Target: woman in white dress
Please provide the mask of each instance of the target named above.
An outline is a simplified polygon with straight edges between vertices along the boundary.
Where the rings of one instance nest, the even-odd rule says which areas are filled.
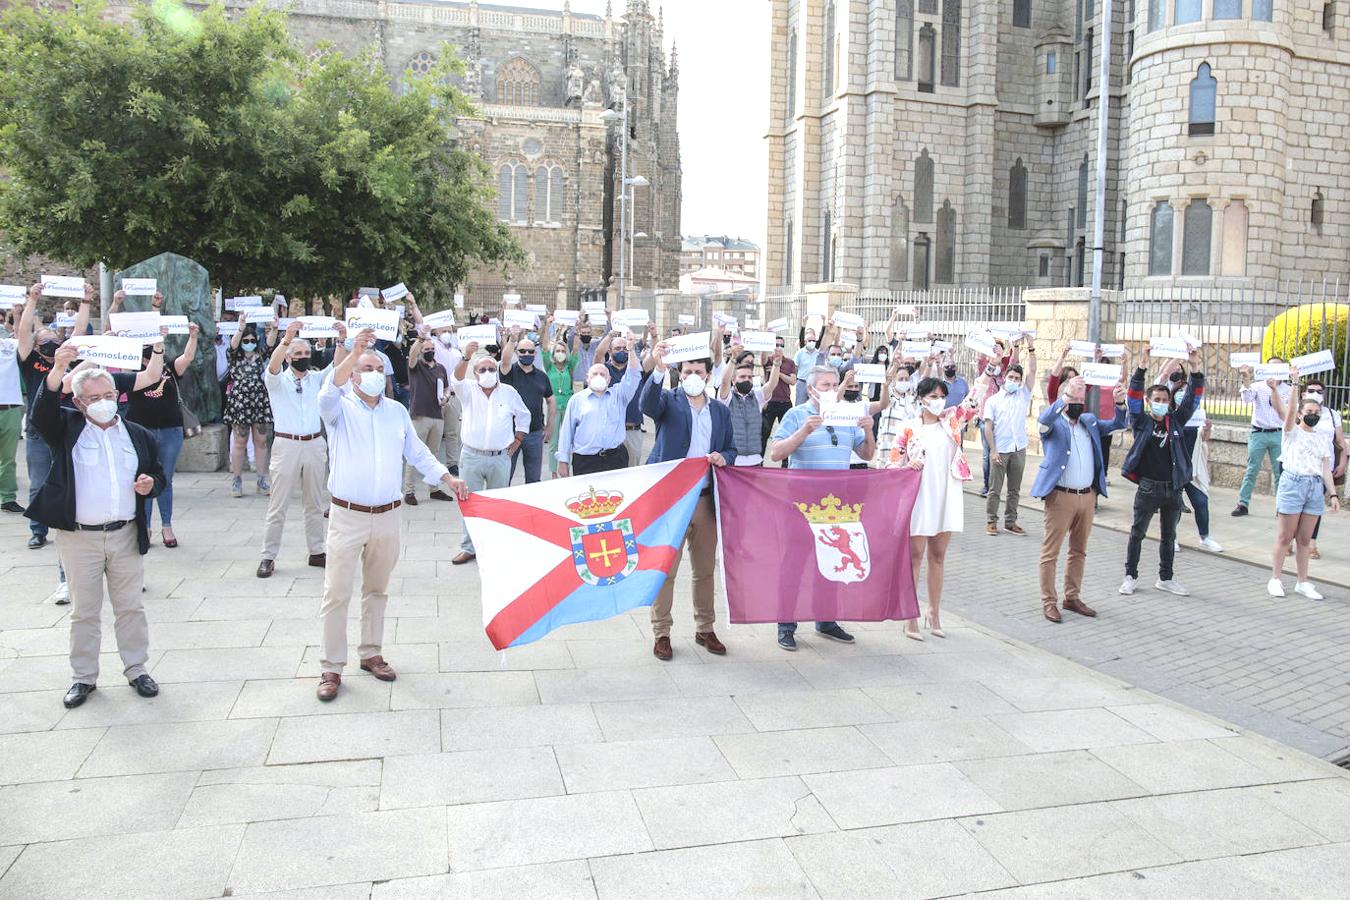
[[[946,409],[947,385],[942,379],[929,377],[920,381],[916,389],[922,411],[919,417],[908,421],[901,426],[888,455],[888,466],[906,466],[923,472],[911,519],[911,554],[916,586],[925,556],[928,562],[927,587],[929,606],[925,621],[933,637],[945,637],[939,618],[946,552],[952,533],[963,531],[963,495],[961,484],[972,477],[961,449],[961,429],[965,422],[974,417],[978,408],[978,393],[973,390],[962,405]],[[906,621],[905,637],[922,641],[918,619]]]

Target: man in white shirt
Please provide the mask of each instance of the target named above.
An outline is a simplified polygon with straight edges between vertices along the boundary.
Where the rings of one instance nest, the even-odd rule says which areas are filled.
[[[461,449],[460,431],[462,414],[460,401],[455,392],[447,387],[447,394],[442,409],[443,424],[442,445],[442,458],[452,474],[459,475],[459,461]],[[463,357],[451,326],[433,329],[435,361],[444,367],[446,373],[453,372]]]
[[[983,426],[988,445],[992,448],[990,489],[986,499],[987,535],[997,535],[1000,497],[1006,482],[1007,489],[1004,516],[1005,530],[1016,535],[1026,535],[1025,530],[1017,523],[1021,484],[1025,468],[1028,441],[1027,422],[1032,397],[1029,385],[1035,385],[1037,363],[1034,347],[1027,345],[1029,361],[1026,370],[1019,364],[1010,364],[1001,390],[987,401]]]
[[[1265,457],[1269,457],[1272,474],[1272,494],[1277,490],[1281,474],[1280,459],[1285,416],[1292,387],[1286,382],[1270,379],[1262,383],[1241,388],[1240,395],[1243,402],[1253,404],[1250,433],[1248,439],[1247,467],[1240,487],[1238,504],[1230,515],[1237,517],[1247,515],[1251,497]],[[1283,360],[1273,355],[1266,362],[1279,364]],[[1246,372],[1248,367],[1242,367],[1241,371]]]
[[[375,336],[368,328],[355,337],[351,353],[336,366],[332,377],[318,393],[318,408],[332,448],[329,490],[332,498],[327,539],[327,559],[321,615],[323,628],[319,701],[331,701],[337,695],[347,657],[347,613],[358,561],[362,568],[361,642],[358,651],[361,668],[383,681],[393,681],[397,676],[381,654],[389,578],[399,558],[404,459],[416,467],[428,484],[438,485],[463,500],[467,495],[464,482],[450,474],[415,434],[407,409],[385,395],[386,373],[380,356],[368,350]]]
[[[273,415],[274,440],[269,473],[272,488],[264,525],[261,561],[256,572],[258,578],[267,578],[273,574],[294,485],[299,485],[304,508],[306,538],[309,552],[308,566],[325,567],[323,482],[327,464],[327,444],[323,434],[317,397],[329,369],[311,369],[312,349],[308,341],[297,338],[303,324],[297,320],[290,324],[272,354],[263,378]],[[345,358],[345,325],[336,322],[341,337],[335,350],[334,366]],[[283,372],[283,360],[290,366]]]
[[[468,491],[479,491],[506,487],[510,482],[510,456],[519,448],[530,429],[531,415],[515,388],[499,383],[498,362],[486,353],[479,354],[477,342],[470,342],[464,348],[464,356],[450,375],[452,387],[460,400],[462,410],[460,470]],[[453,565],[462,565],[476,558],[475,548],[466,528],[460,551],[452,560]]]
[[[23,514],[25,508],[17,502],[16,453],[23,422],[23,400],[17,356],[18,340],[5,332],[0,338],[0,511]]]

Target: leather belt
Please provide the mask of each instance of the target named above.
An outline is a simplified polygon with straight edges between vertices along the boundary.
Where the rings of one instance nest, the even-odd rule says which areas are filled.
[[[21,409],[23,408],[21,404],[0,404],[0,410]]]
[[[373,507],[356,504],[343,500],[337,497],[332,497],[331,501],[333,505],[355,512],[367,514],[379,514],[393,510],[402,505],[402,500],[395,500],[387,504]]]
[[[82,531],[101,532],[111,532],[119,530],[130,523],[128,520],[118,520],[96,525],[91,525],[78,523],[77,528]]]
[[[499,450],[483,450],[466,445],[462,448],[477,454],[487,456],[495,456],[502,455],[506,453],[505,449]]]
[[[307,435],[297,435],[280,432],[274,432],[275,437],[280,438],[303,442],[319,439],[323,436],[321,432]]]
[[[631,431],[642,431],[642,424],[637,424],[625,423],[625,429]]]
[[[1256,433],[1271,433],[1280,431],[1283,429],[1271,427],[1272,428],[1253,426],[1251,430]]]
[[[1089,487],[1081,489],[1075,489],[1057,485],[1053,488],[1057,491],[1077,495],[1084,495],[1092,492],[1093,488]]]
[[[594,454],[574,453],[573,455],[577,457],[592,458],[602,458],[617,452],[622,449],[626,449],[625,445],[621,444],[615,447],[601,450]]]

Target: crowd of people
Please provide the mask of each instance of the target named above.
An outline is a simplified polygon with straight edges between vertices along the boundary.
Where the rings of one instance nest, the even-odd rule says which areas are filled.
[[[798,332],[793,350],[780,332],[772,350],[746,350],[738,331],[718,323],[709,332],[706,357],[666,362],[684,326],[662,336],[654,322],[631,331],[540,313],[533,328],[494,326],[494,342],[464,338],[445,316],[428,321],[409,292],[393,340],[333,323],[335,338],[304,339],[305,323],[241,309],[223,317],[238,324],[214,340],[225,424],[230,432],[229,493],[241,498],[245,465],[253,466],[258,494],[268,495],[257,578],[275,574],[290,503],[298,489],[304,514],[306,565],[324,569],[319,700],[336,699],[347,660],[346,618],[359,564],[362,608],[358,665],[381,680],[398,677],[382,652],[387,586],[400,552],[400,506],[419,504],[419,482],[433,501],[448,501],[522,480],[565,477],[688,458],[705,458],[714,466],[785,466],[792,469],[909,469],[921,473],[909,530],[915,584],[924,584],[927,607],[902,627],[908,639],[943,638],[941,603],[949,542],[964,529],[964,484],[982,477],[986,534],[1023,536],[1021,494],[1033,422],[1043,456],[1028,493],[1045,505],[1039,577],[1043,616],[1058,624],[1064,611],[1095,618],[1082,593],[1088,540],[1099,502],[1108,496],[1114,433],[1132,436],[1119,473],[1137,486],[1120,594],[1136,593],[1145,536],[1155,515],[1162,521],[1156,589],[1187,596],[1175,572],[1178,523],[1192,512],[1202,548],[1222,553],[1210,530],[1205,383],[1198,351],[1153,368],[1147,348],[1121,385],[1092,388],[1064,353],[1041,382],[1033,333],[1005,333],[966,371],[950,349],[909,356],[892,317],[882,335],[821,321]],[[43,286],[36,284],[0,343],[0,509],[21,514],[13,470],[19,428],[26,428],[31,548],[40,549],[57,530],[59,603],[73,602],[69,707],[81,705],[97,683],[99,619],[106,582],[126,678],[145,697],[159,691],[146,669],[148,631],[139,597],[154,505],[159,509],[161,546],[173,549],[173,477],[187,427],[180,384],[197,354],[198,328],[192,325],[181,354],[165,361],[163,341],[146,344],[141,370],[117,373],[83,361],[66,335],[90,333],[92,289],[69,311],[64,334],[36,315]],[[1339,415],[1325,406],[1326,384],[1294,372],[1289,381],[1252,384],[1242,395],[1254,405],[1248,471],[1234,516],[1246,514],[1262,459],[1272,457],[1278,516],[1269,593],[1281,597],[1285,555],[1296,554],[1296,593],[1321,599],[1307,574],[1318,528],[1347,462]],[[691,558],[694,641],[712,654],[728,652],[715,631],[714,584],[718,531],[711,481],[696,506],[683,543]],[[651,611],[654,656],[671,660],[672,605],[681,552]],[[856,422],[825,425],[825,413],[841,403],[858,404]],[[820,621],[814,634],[846,644],[856,641],[838,622]],[[982,476],[973,474],[962,448],[976,438],[982,450]],[[797,650],[797,622],[780,622],[778,646]],[[471,564],[477,556],[467,529],[453,564]],[[1069,547],[1060,594],[1058,569],[1064,541]]]

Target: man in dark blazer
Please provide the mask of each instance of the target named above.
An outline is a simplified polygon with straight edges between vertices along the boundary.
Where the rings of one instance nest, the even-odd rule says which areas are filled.
[[[63,379],[79,352],[69,342],[57,349],[53,365],[32,407],[32,425],[54,451],[50,473],[25,514],[57,531],[56,546],[71,589],[71,662],[74,682],[62,701],[68,709],[82,705],[97,683],[101,637],[100,617],[105,579],[116,622],[116,637],[127,680],[142,697],[156,697],[159,688],[144,668],[148,657],[148,626],[141,598],[143,583],[143,555],[148,551],[148,502],[165,488],[165,479],[150,432],[117,416],[117,389],[109,372],[97,367],[80,369],[71,378],[74,411],[60,407]]]
[[[724,404],[710,397],[707,391],[712,366],[709,358],[681,362],[679,389],[663,390],[668,368],[664,361],[667,346],[661,343],[653,350],[655,366],[641,393],[641,411],[655,422],[656,436],[649,464],[689,458],[705,458],[714,466],[734,464],[736,453],[730,411]],[[717,525],[710,477],[697,503],[685,537],[693,562],[693,599],[696,642],[713,654],[724,655],[727,649],[715,634],[714,586],[717,546]],[[683,547],[652,607],[651,616],[654,638],[654,656],[666,662],[674,656],[670,638],[674,584],[683,552]]]

